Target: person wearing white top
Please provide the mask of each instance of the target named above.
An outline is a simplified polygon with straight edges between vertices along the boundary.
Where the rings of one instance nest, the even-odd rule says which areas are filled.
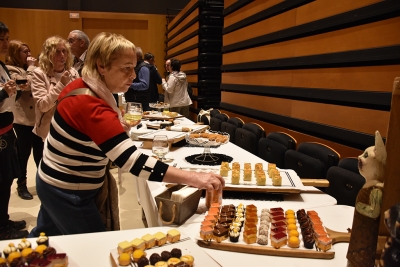
[[[162,78],[162,86],[165,92],[165,97],[164,102],[170,104],[170,112],[176,112],[184,116],[189,119],[189,107],[192,103],[192,102],[187,91],[188,83],[186,78],[186,74],[184,72],[180,71],[181,65],[180,61],[176,59],[171,59],[171,69],[172,71],[168,77],[168,80]]]

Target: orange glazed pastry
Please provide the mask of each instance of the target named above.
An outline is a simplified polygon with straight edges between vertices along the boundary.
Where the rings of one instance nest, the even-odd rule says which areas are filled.
[[[327,237],[328,236],[323,236],[319,238],[318,239],[316,243],[317,247],[325,252],[326,251],[330,249],[331,249],[332,245],[332,239]]]
[[[300,245],[300,241],[298,237],[294,236],[290,236],[288,242],[288,246],[292,248],[298,248]]]
[[[243,236],[244,242],[246,242],[248,244],[256,243],[257,239],[257,231],[251,230],[247,230],[249,231],[244,231]]]
[[[201,224],[201,226],[206,226],[213,227],[214,224],[210,221],[204,220]]]
[[[251,204],[249,205],[247,205],[246,208],[246,213],[249,212],[257,212],[257,207],[255,205]]]
[[[245,231],[247,231],[252,230],[257,231],[257,225],[251,223],[247,224],[249,223],[245,223],[244,230]]]
[[[209,226],[202,226],[200,232],[200,237],[204,240],[210,240],[212,238],[213,228]]]
[[[123,266],[127,266],[130,265],[131,261],[131,258],[129,253],[121,253],[119,257],[118,256],[119,265]]]

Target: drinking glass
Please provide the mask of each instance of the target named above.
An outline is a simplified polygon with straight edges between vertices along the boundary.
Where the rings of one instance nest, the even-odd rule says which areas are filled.
[[[127,102],[126,105],[125,109],[125,113],[123,117],[124,121],[128,124],[132,126],[138,121],[141,120],[143,113],[142,105],[141,103],[133,102]]]
[[[165,160],[165,155],[169,152],[169,148],[168,137],[165,135],[155,135],[153,139],[152,147],[152,151],[160,160],[161,161]]]

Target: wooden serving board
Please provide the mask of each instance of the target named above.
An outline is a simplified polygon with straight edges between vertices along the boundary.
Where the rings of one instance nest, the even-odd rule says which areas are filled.
[[[300,249],[285,247],[287,246],[276,249],[270,245],[265,246],[248,244],[241,244],[233,243],[228,241],[224,241],[220,243],[213,241],[197,240],[197,244],[201,247],[220,250],[235,252],[255,254],[275,256],[294,257],[303,258],[326,259],[333,259],[335,255],[333,248],[333,244],[341,242],[350,242],[350,233],[345,233],[333,231],[327,228],[326,229],[328,234],[332,239],[332,248],[325,252],[312,249]]]
[[[172,117],[164,115],[152,114],[148,115],[143,115],[142,118],[152,120],[164,120],[180,118],[184,117],[184,116],[179,114],[176,116]]]

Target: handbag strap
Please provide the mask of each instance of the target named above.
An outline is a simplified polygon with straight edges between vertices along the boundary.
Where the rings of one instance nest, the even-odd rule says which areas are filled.
[[[176,213],[176,204],[173,204],[172,211],[172,217],[171,221],[167,222],[163,220],[162,215],[162,201],[160,201],[159,208],[158,210],[159,216],[161,220],[164,224],[169,225],[173,223],[175,219]]]
[[[95,93],[89,88],[77,88],[79,89],[74,89],[74,90],[70,92],[62,98],[61,99],[56,101],[57,102],[56,105],[57,105],[63,100],[68,97],[72,96],[81,95],[89,95],[94,97],[99,98],[96,93]]]

